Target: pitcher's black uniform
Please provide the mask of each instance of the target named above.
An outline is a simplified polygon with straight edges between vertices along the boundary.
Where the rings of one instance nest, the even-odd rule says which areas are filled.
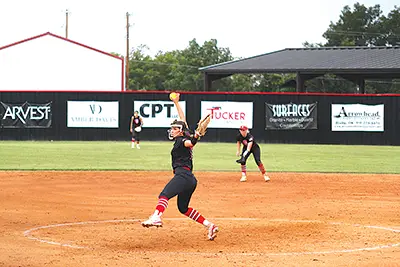
[[[197,186],[197,180],[192,172],[193,168],[193,148],[201,137],[199,132],[195,132],[194,134],[190,134],[185,118],[184,113],[179,103],[179,93],[176,93],[176,97],[171,99],[176,107],[180,119],[176,119],[171,123],[171,127],[168,131],[168,138],[175,141],[171,152],[172,166],[174,174],[173,178],[169,181],[159,195],[158,202],[153,214],[146,220],[141,223],[143,227],[161,227],[163,224],[161,217],[167,208],[170,199],[177,196],[177,203],[179,211],[184,215],[207,228],[207,236],[209,240],[214,240],[219,230],[217,225],[209,221],[198,211],[192,207],[188,206],[193,193]]]
[[[169,199],[177,195],[178,197],[178,208],[181,213],[186,213],[188,209],[189,203],[192,195],[196,188],[197,184],[197,180],[192,172],[193,168],[193,154],[192,147],[185,147],[184,143],[186,140],[190,140],[190,137],[184,136],[177,136],[175,140],[171,153],[172,159],[172,165],[174,176],[165,187],[160,194],[159,197],[163,196]]]

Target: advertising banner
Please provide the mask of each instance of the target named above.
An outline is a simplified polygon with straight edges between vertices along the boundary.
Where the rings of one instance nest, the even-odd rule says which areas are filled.
[[[6,128],[47,128],[51,127],[52,123],[52,115],[51,102],[43,104],[34,104],[26,102],[21,104],[12,104],[1,102],[0,108],[1,122],[0,126]]]
[[[177,111],[172,101],[157,101],[149,100],[147,101],[133,101],[133,110],[138,111],[139,115],[143,118],[144,123],[143,127],[146,128],[150,127],[157,128],[169,128],[172,121],[179,118]],[[186,101],[178,101],[182,109],[184,114],[186,114]]]
[[[119,128],[119,101],[100,102],[102,101],[67,101],[67,127],[76,128]]]
[[[290,103],[282,104],[271,104],[265,103],[266,107],[266,130],[287,130],[310,129],[317,129],[317,103],[305,104]]]
[[[365,131],[384,132],[384,104],[373,105],[355,104],[331,104],[332,131]]]
[[[201,101],[201,118],[211,113],[211,121],[208,128],[233,128],[238,129],[241,125],[245,125],[249,128],[253,127],[253,102],[241,102],[219,101]]]

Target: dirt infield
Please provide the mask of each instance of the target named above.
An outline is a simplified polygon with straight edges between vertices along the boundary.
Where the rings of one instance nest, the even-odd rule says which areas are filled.
[[[247,183],[239,183],[240,173],[196,172],[199,184],[190,205],[220,226],[220,232],[215,241],[207,241],[205,228],[180,214],[176,206],[176,199],[171,200],[164,216],[164,227],[157,229],[148,229],[141,227],[140,222],[151,214],[157,202],[157,196],[165,184],[171,177],[171,172],[0,172],[0,266],[214,266],[400,266],[400,175],[318,174],[270,173],[271,182],[265,183],[259,173],[249,173]]]

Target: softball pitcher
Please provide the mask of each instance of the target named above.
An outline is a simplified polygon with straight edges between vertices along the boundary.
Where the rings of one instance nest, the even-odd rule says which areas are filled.
[[[196,131],[191,135],[189,130],[182,110],[179,104],[179,94],[174,94],[171,98],[177,109],[180,120],[175,120],[171,123],[171,127],[168,133],[170,139],[175,141],[171,152],[172,158],[172,165],[174,176],[166,185],[159,195],[158,203],[153,214],[150,218],[142,223],[142,227],[161,227],[163,224],[161,218],[167,207],[170,199],[177,196],[177,200],[178,210],[183,214],[193,220],[201,224],[207,228],[207,235],[209,240],[214,240],[219,230],[217,226],[203,217],[198,211],[191,207],[189,207],[189,203],[197,185],[197,180],[192,172],[193,168],[192,154],[192,150],[201,136],[205,134],[210,118],[209,114],[207,117],[199,121]]]

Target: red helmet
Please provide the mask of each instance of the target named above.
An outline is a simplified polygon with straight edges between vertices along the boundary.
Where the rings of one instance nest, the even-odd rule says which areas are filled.
[[[242,130],[247,131],[248,129],[248,127],[244,125],[240,126],[239,130]]]

